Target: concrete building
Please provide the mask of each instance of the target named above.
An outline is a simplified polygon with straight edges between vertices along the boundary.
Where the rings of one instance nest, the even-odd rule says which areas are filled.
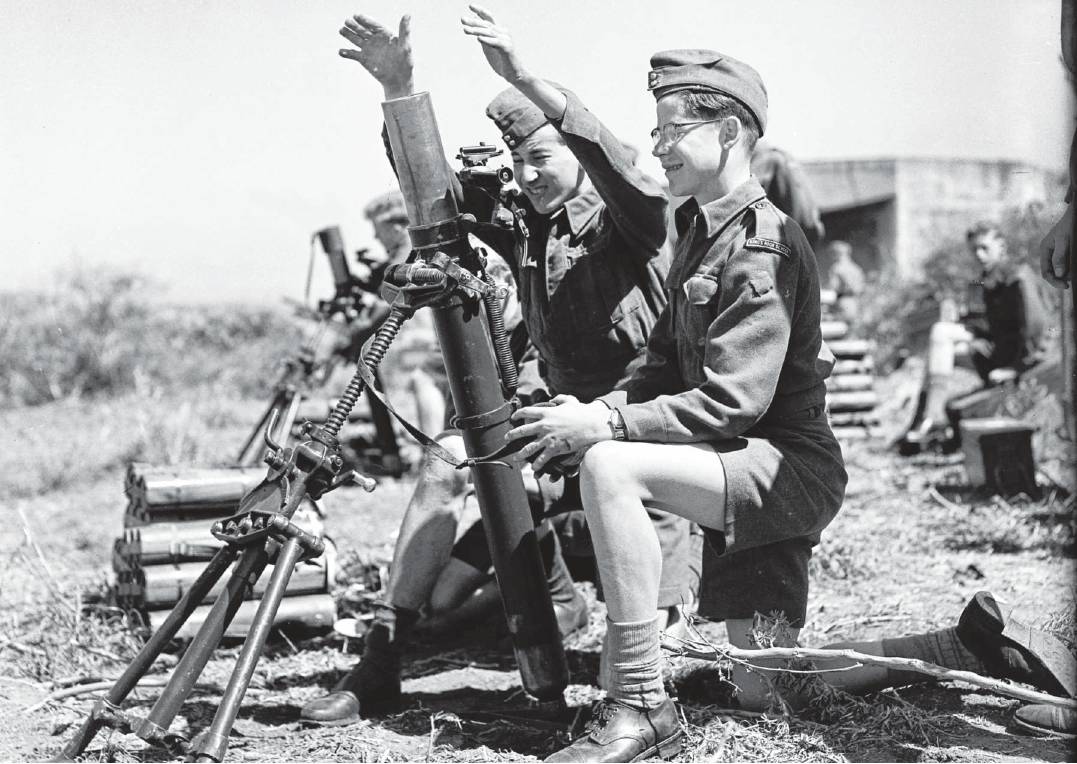
[[[801,162],[821,211],[827,240],[842,239],[852,244],[854,258],[867,273],[893,270],[900,279],[915,277],[924,258],[943,241],[960,235],[976,219],[999,219],[1004,210],[1037,201],[1060,200],[1065,190],[1062,173],[1015,161],[926,158],[889,158]],[[820,271],[825,274],[831,262],[820,247]]]

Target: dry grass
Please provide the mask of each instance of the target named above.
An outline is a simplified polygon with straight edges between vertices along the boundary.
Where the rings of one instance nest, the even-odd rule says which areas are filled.
[[[108,578],[110,543],[121,527],[124,460],[226,463],[262,404],[208,392],[178,399],[136,394],[109,401],[65,403],[0,416],[20,445],[0,458],[13,500],[9,521],[0,534],[0,676],[0,714],[17,720],[0,731],[0,759],[43,758],[55,753],[90,706],[88,695],[38,706],[46,695],[69,684],[116,676],[139,644],[128,615],[109,609],[97,597]],[[1075,627],[1071,582],[1074,531],[1060,491],[1039,501],[1012,499],[1005,503],[960,489],[961,466],[951,459],[898,460],[883,450],[861,444],[848,454],[851,478],[846,506],[813,556],[809,621],[801,640],[809,646],[908,633],[951,624],[968,596],[984,587],[1017,604],[1023,615],[1072,641]],[[301,729],[297,710],[350,666],[359,646],[329,637],[273,642],[259,665],[230,746],[229,760],[285,761],[500,761],[542,758],[568,740],[565,731],[478,713],[526,709],[510,653],[496,620],[442,639],[424,638],[408,656],[405,711],[342,729]],[[680,761],[986,760],[1019,755],[1035,761],[1066,758],[1066,746],[1008,735],[1004,724],[1014,703],[949,685],[889,692],[866,698],[844,696],[816,683],[794,689],[813,698],[804,711],[751,719],[728,713],[729,688],[712,665],[679,661],[672,671],[688,735]],[[411,483],[385,481],[373,495],[343,490],[326,498],[329,528],[342,550],[352,600],[361,606],[372,591],[376,571],[386,562]],[[589,627],[567,643],[572,683],[566,696],[582,709],[601,693],[594,687],[604,626],[604,607],[594,602]],[[237,650],[233,645],[218,651],[174,726],[196,732],[209,723]],[[132,735],[100,735],[89,751],[90,759],[124,761],[160,760]],[[133,693],[130,707],[145,712],[156,695],[150,690]],[[722,639],[722,626],[703,625],[711,639]],[[162,674],[176,659],[166,654],[153,675]]]

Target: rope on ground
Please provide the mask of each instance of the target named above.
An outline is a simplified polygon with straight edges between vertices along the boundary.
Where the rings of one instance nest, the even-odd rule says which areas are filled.
[[[814,649],[798,647],[785,648],[745,649],[728,646],[713,646],[705,643],[684,641],[667,635],[663,641],[664,649],[677,655],[711,661],[730,660],[746,664],[758,670],[785,671],[782,667],[760,666],[753,662],[766,658],[774,658],[825,661],[843,660],[865,665],[872,665],[927,674],[944,681],[960,681],[1000,695],[1032,703],[1039,703],[1077,710],[1077,701],[1019,687],[1000,680],[993,679],[968,671],[949,669],[917,659],[864,654],[850,649]],[[819,668],[818,673],[848,670],[848,666],[833,669]]]

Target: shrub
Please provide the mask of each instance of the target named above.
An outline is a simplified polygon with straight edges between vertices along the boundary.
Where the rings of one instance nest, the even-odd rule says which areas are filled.
[[[119,394],[129,391],[173,391],[207,383],[240,394],[266,394],[280,359],[297,349],[302,332],[279,310],[231,305],[184,306],[161,304],[161,289],[141,274],[102,268],[71,270],[58,278],[54,290],[47,293],[20,294],[0,293],[0,356],[6,360],[0,368],[0,403],[10,406],[33,405],[68,398]]]

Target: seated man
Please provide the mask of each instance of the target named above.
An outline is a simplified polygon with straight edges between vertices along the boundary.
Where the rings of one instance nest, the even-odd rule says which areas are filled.
[[[981,266],[984,310],[982,317],[968,316],[961,321],[943,320],[932,326],[922,388],[912,424],[897,446],[903,455],[915,454],[933,443],[952,449],[959,444],[959,421],[964,411],[974,407],[989,407],[991,399],[1000,397],[999,384],[1016,378],[1043,359],[1046,313],[1034,275],[1027,266],[1010,259],[1004,238],[996,224],[982,221],[969,229],[966,238],[969,250]],[[987,388],[946,400],[946,383],[954,371],[955,359],[969,360]]]
[[[447,390],[442,359],[428,311],[421,311],[405,324],[394,343],[393,350],[380,369],[381,376],[388,380],[391,388],[408,390],[414,403],[416,424],[422,431],[435,431],[444,427]],[[386,267],[405,262],[411,251],[407,213],[403,198],[397,190],[376,196],[364,207],[364,215],[373,227],[375,239],[383,249],[383,257],[363,262],[369,273],[363,280],[369,307],[362,324],[357,324],[348,336],[344,338],[338,351],[352,363],[361,356],[365,344],[370,339],[389,312],[389,305],[379,296]],[[387,442],[393,443],[392,451],[396,451],[390,416],[378,402],[370,402],[379,430],[376,440],[384,452]],[[399,474],[396,470],[389,469],[390,474]]]
[[[678,211],[678,245],[668,284],[669,302],[649,340],[647,360],[619,390],[590,403],[559,395],[553,407],[520,409],[510,439],[535,438],[519,451],[539,469],[561,454],[582,454],[580,489],[607,597],[611,682],[586,735],[546,760],[624,762],[677,754],[683,735],[675,707],[663,689],[659,627],[654,612],[662,560],[646,510],[657,507],[702,525],[721,562],[705,582],[720,593],[707,616],[725,621],[731,644],[749,649],[755,613],[784,613],[794,640],[806,614],[810,551],[841,506],[847,478],[841,452],[824,414],[825,380],[832,365],[821,339],[819,278],[815,258],[798,225],[771,205],[748,169],[753,145],[766,126],[767,96],[759,75],[746,64],[709,50],[673,50],[652,56],[649,86],[657,100],[657,125],[651,136],[674,195],[692,197]],[[1015,626],[986,594],[968,607],[958,628],[866,646],[870,649],[968,667],[982,661],[1005,675],[1059,689],[1068,664],[1024,647],[1041,643]],[[737,665],[732,676],[742,707],[765,708],[769,688],[759,675]],[[848,689],[878,689],[876,673],[866,669],[837,675]],[[906,677],[882,671],[884,682],[907,683]]]
[[[515,86],[499,94],[486,109],[511,152],[516,178],[522,192],[510,199],[511,214],[504,229],[481,234],[488,245],[503,256],[515,276],[524,327],[537,351],[541,383],[553,394],[570,392],[587,401],[608,392],[642,363],[646,339],[665,301],[661,286],[669,264],[664,248],[666,199],[659,185],[632,164],[627,149],[572,94],[526,72],[512,51],[508,35],[485,13],[464,21],[465,32],[479,38],[492,69]],[[400,528],[384,598],[368,631],[361,660],[327,696],[308,703],[302,710],[303,719],[319,723],[342,723],[395,706],[400,700],[400,656],[422,608],[436,612],[459,605],[487,575],[482,562],[459,547],[452,553],[468,476],[429,455]],[[362,15],[348,20],[341,34],[357,47],[340,51],[342,56],[359,62],[382,84],[387,100],[413,93],[408,18],[402,19],[398,37]],[[677,615],[676,606],[689,597],[689,524],[680,518],[656,513],[647,522],[662,542],[664,592],[651,609],[664,619]],[[587,617],[581,601],[556,558],[555,539],[546,531],[542,544],[562,630],[573,629]],[[461,209],[484,221],[493,219],[493,198],[463,189],[459,192]],[[544,486],[544,510],[573,493],[572,482]],[[458,434],[445,433],[438,439],[442,446],[463,457],[463,440]]]

